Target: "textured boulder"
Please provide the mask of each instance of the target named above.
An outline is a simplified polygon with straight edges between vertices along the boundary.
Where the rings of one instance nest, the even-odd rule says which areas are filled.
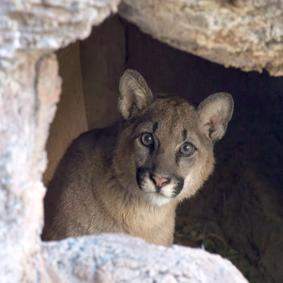
[[[37,54],[22,54],[17,57],[18,61],[16,67],[8,70],[0,70],[0,216],[0,274],[1,282],[35,282],[37,274],[40,252],[40,241],[39,237],[42,226],[42,201],[44,194],[44,188],[41,182],[41,177],[46,163],[44,151],[44,147],[48,132],[48,126],[53,117],[55,109],[54,105],[57,102],[60,90],[60,80],[57,73],[57,63],[55,55],[44,56],[39,59]]]
[[[48,129],[54,115],[60,91],[60,81],[56,56],[50,54],[50,52],[79,38],[83,38],[87,36],[93,24],[98,24],[115,9],[118,1],[45,1],[9,1],[5,0],[0,2],[0,147],[0,274],[1,282],[38,282],[40,272],[44,269],[41,265],[41,245],[40,236],[43,219],[43,206],[42,202],[45,190],[41,180],[46,164],[45,144],[48,134]]]
[[[211,61],[219,63],[223,65],[236,67],[246,71],[254,70],[259,71],[266,69],[271,75],[278,76],[283,76],[283,0],[277,0],[272,1],[266,0],[250,0],[246,1],[240,0],[202,0],[198,1],[194,0],[171,0],[167,1],[157,0],[123,0],[122,4],[119,9],[119,13],[128,20],[136,24],[145,32],[150,34],[155,38],[167,43],[172,46],[205,58]]]
[[[47,244],[43,244],[43,261],[46,268],[45,281],[60,283],[69,282],[89,282],[110,283],[114,282],[149,283],[153,282],[172,283],[182,282],[199,283],[248,283],[237,269],[228,261],[217,255],[210,254],[200,249],[185,248],[178,246],[174,246],[169,248],[147,244],[143,240],[126,236],[105,234],[93,237],[82,237],[78,239],[69,239],[59,242],[51,242]]]
[[[112,11],[116,11],[119,0],[87,0],[81,1],[61,0],[49,0],[43,1],[35,0],[15,1],[5,0],[0,2],[0,57],[10,57],[14,56],[16,50],[32,50],[57,49],[65,46],[71,42],[79,39],[83,39],[88,36],[93,25],[99,25],[106,17],[110,15]]]

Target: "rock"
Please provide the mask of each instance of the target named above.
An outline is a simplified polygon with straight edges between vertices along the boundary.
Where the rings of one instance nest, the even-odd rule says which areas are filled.
[[[0,2],[0,166],[0,274],[1,282],[39,282],[41,273],[45,269],[41,264],[41,244],[40,237],[43,221],[43,199],[45,191],[41,178],[46,166],[46,154],[44,149],[48,133],[49,125],[53,118],[60,91],[60,81],[56,56],[49,53],[54,50],[80,38],[84,38],[88,35],[93,24],[98,24],[115,9],[118,4],[118,0],[60,1],[53,0],[41,1],[34,0],[20,1],[11,1],[5,0]]]
[[[143,240],[136,238],[120,235],[105,234],[91,237],[82,237],[78,239],[71,238],[60,242],[51,242],[43,244],[43,261],[46,268],[46,273],[44,278],[44,282],[97,282],[101,283],[122,282],[140,283],[148,282],[177,283],[175,282],[208,283],[245,283],[247,282],[237,269],[228,261],[217,255],[210,254],[200,249],[196,249],[174,246],[168,248],[145,243]]]
[[[214,0],[210,1],[182,0],[167,1],[157,0],[123,0],[122,4],[119,9],[119,13],[125,18],[139,26],[141,30],[166,43],[172,46],[226,66],[231,66],[239,68],[245,71],[257,70],[261,72],[264,68],[273,76],[283,76],[283,0],[277,0],[272,1],[266,0],[257,1],[253,0],[244,1],[242,0]]]
[[[16,1],[3,0],[0,5],[0,57],[11,58],[14,56],[16,50],[55,49],[63,47],[72,42],[79,39],[83,39],[88,36],[93,25],[98,25],[108,16],[115,11],[120,0],[89,0],[81,1],[61,0],[63,1],[51,0],[40,1],[36,0]]]
[[[37,53],[20,54],[13,59],[17,61],[16,67],[5,71],[0,69],[0,201],[0,274],[1,282],[36,282],[36,277],[39,270],[40,248],[40,237],[43,221],[43,212],[42,203],[45,191],[41,181],[42,174],[46,165],[45,152],[44,148],[48,132],[48,127],[54,115],[55,109],[55,104],[58,100],[60,91],[60,80],[57,74],[58,70],[57,61],[55,55],[47,55],[39,57]]]

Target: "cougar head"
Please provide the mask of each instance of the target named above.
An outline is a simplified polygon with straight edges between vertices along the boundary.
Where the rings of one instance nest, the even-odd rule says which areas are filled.
[[[119,108],[124,120],[115,150],[113,162],[116,176],[123,187],[133,195],[137,195],[151,204],[160,206],[173,201],[180,201],[193,195],[202,185],[212,172],[214,167],[214,156],[213,151],[214,143],[223,137],[233,113],[233,99],[229,93],[217,93],[209,96],[196,108],[180,97],[162,98],[155,98],[143,77],[137,72],[133,70],[126,70],[120,80],[120,87]]]

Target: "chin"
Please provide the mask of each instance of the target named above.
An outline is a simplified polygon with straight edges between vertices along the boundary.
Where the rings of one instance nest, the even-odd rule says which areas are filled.
[[[171,198],[169,198],[160,194],[158,194],[153,192],[151,193],[145,193],[143,194],[143,198],[149,203],[156,206],[161,206],[166,204],[170,202],[171,200]]]
[[[173,191],[174,185],[170,184],[167,185],[163,187],[162,192],[156,192],[156,189],[152,182],[147,178],[144,178],[141,183],[138,184],[139,189],[142,191],[142,195],[144,200],[150,204],[155,206],[159,206],[159,207],[169,203],[172,199],[174,199],[173,195]]]

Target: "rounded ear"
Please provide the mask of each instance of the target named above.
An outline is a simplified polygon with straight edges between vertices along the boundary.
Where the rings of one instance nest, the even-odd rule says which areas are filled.
[[[153,100],[153,96],[151,91],[141,74],[134,70],[127,69],[122,76],[120,80],[119,87],[120,96],[119,99],[119,108],[120,112],[125,119],[131,118],[138,114],[142,110],[149,106]]]
[[[214,142],[221,139],[224,135],[226,131],[228,124],[232,117],[234,106],[233,98],[230,94],[226,93],[218,93],[211,95],[201,102],[197,109],[198,113],[199,113],[200,123],[201,130]]]

